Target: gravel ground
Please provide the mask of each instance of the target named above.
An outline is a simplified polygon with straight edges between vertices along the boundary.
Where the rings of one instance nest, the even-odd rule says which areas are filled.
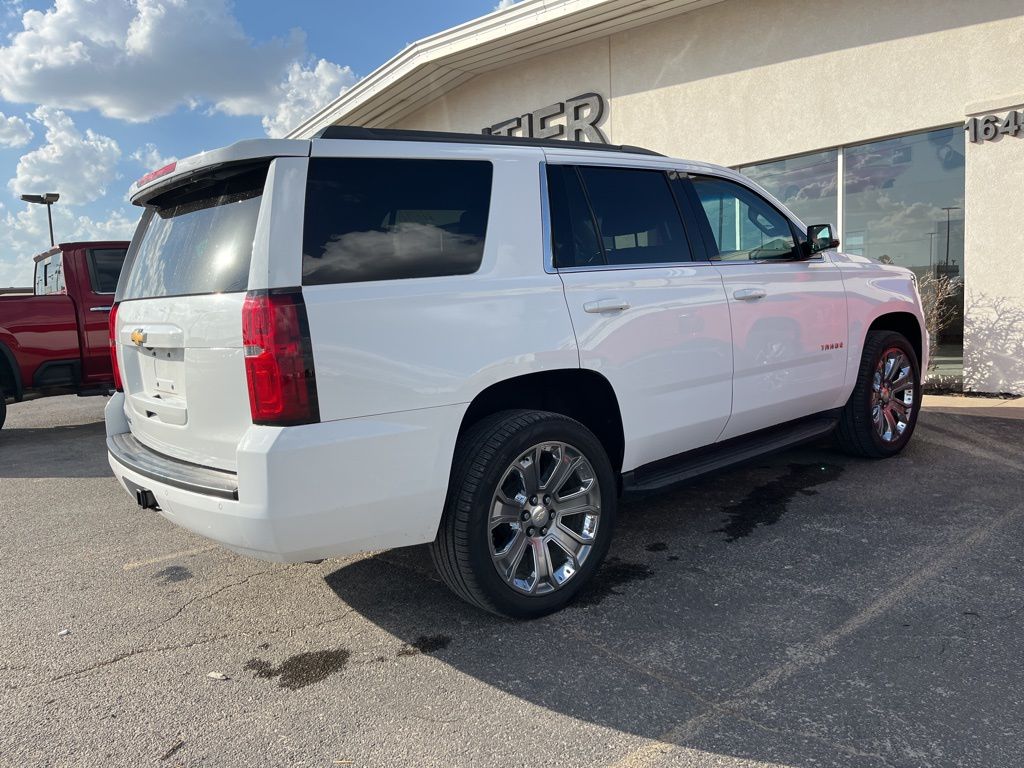
[[[101,398],[68,397],[13,404],[0,440],[0,764],[6,766],[691,766],[1019,766],[1024,712],[1024,591],[1020,541],[1024,538],[1024,423],[988,415],[924,411],[914,442],[900,458],[882,463],[850,459],[822,445],[786,452],[704,479],[676,492],[624,505],[611,557],[584,598],[561,614],[531,623],[506,622],[463,605],[439,583],[422,548],[306,565],[273,565],[239,557],[139,509],[115,483],[106,464]]]

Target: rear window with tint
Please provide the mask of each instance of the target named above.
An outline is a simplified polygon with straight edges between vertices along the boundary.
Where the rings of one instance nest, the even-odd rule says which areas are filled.
[[[90,275],[93,291],[100,294],[114,293],[117,285],[127,250],[122,249],[92,249],[88,254]]]
[[[220,170],[180,188],[176,188],[150,201],[132,243],[118,288],[117,300],[246,291],[256,225],[269,164],[263,163],[257,167],[250,166]]]
[[[356,158],[312,158],[309,164],[303,243],[303,285],[309,285],[468,274],[477,271],[481,263],[490,202],[492,165],[487,161]]]

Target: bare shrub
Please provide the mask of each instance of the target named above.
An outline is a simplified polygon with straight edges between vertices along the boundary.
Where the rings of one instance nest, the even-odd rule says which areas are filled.
[[[926,326],[930,336],[929,353],[929,370],[935,369],[939,336],[957,319],[957,307],[953,300],[957,293],[957,287],[949,275],[928,274],[919,279],[918,285]]]

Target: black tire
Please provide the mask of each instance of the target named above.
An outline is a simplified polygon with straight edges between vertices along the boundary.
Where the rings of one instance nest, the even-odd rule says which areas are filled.
[[[533,619],[560,610],[572,600],[593,576],[606,554],[611,540],[617,501],[617,483],[611,464],[601,443],[583,424],[559,414],[525,409],[497,413],[472,426],[460,439],[456,447],[447,500],[437,536],[431,547],[432,559],[441,578],[454,593],[469,603],[490,612],[516,619]],[[564,442],[579,450],[591,465],[600,496],[600,515],[593,543],[578,570],[558,588],[546,594],[527,595],[515,590],[497,571],[491,555],[491,532],[488,523],[493,497],[506,472],[521,454],[532,447],[548,441]]]
[[[898,454],[907,445],[915,428],[921,404],[920,374],[918,357],[909,341],[901,333],[890,331],[871,331],[867,335],[857,376],[856,386],[841,414],[836,434],[838,444],[845,451],[853,455],[871,458],[887,458]],[[905,355],[910,364],[913,387],[912,401],[905,429],[893,440],[884,440],[874,425],[872,396],[874,392],[874,378],[876,369],[883,357],[891,349],[898,349]]]
[[[0,388],[0,428],[2,428],[5,422],[7,410],[6,400],[6,396],[2,388]]]

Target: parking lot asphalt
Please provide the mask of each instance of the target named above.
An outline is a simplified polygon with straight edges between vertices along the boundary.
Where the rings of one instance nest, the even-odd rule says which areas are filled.
[[[971,411],[924,411],[913,443],[900,458],[883,462],[854,460],[819,444],[782,453],[703,479],[673,493],[624,504],[610,559],[577,605],[543,620],[520,624],[485,615],[458,601],[439,582],[422,547],[313,564],[273,565],[236,556],[135,506],[110,475],[105,456],[102,400],[68,397],[12,405],[0,441],[0,763],[7,766],[765,766],[1021,766],[1024,660],[1024,422]]]

